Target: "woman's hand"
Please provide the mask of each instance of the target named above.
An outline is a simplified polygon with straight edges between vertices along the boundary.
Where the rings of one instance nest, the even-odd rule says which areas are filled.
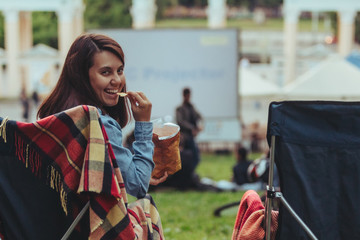
[[[150,181],[150,185],[157,185],[163,182],[167,179],[168,175],[168,174],[166,171],[162,177],[158,179],[151,177]]]
[[[134,117],[135,121],[146,121],[144,122],[150,121],[151,115],[152,104],[147,98],[144,93],[140,92],[135,92],[129,91],[128,93],[127,91],[128,97],[129,101],[130,100],[132,112]]]

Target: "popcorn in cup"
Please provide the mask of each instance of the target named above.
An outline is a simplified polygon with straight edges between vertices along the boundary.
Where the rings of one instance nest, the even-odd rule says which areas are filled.
[[[155,146],[154,151],[153,159],[155,163],[155,167],[152,173],[152,178],[161,178],[166,171],[169,175],[173,174],[181,169],[181,163],[179,146],[180,138],[180,128],[177,124],[171,123],[164,123],[154,122],[153,133],[152,139]]]

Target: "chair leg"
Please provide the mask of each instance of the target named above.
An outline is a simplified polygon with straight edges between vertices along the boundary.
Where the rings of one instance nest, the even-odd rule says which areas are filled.
[[[240,202],[241,201],[236,201],[238,202],[233,202],[222,206],[216,209],[215,208],[214,215],[215,216],[219,217],[221,212],[222,211],[228,208],[236,206],[239,206]]]

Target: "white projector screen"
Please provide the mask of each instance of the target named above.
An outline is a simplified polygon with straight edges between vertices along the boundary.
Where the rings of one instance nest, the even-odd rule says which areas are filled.
[[[136,30],[113,29],[103,30],[92,30],[91,32],[105,34],[115,39],[122,47],[125,54],[125,72],[128,90],[135,91],[143,91],[153,104],[152,117],[157,118],[168,116],[174,117],[176,107],[182,103],[182,89],[189,86],[192,91],[192,102],[205,119],[212,118],[238,118],[238,33],[236,29],[223,29],[219,30],[201,29],[190,29]]]

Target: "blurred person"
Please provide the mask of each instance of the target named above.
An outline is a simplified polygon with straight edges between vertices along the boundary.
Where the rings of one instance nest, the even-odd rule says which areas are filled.
[[[40,101],[39,95],[37,90],[34,90],[32,94],[32,99],[34,103],[35,107],[37,107]]]
[[[264,186],[263,176],[266,170],[267,164],[267,160],[263,160],[263,158],[255,159],[257,160],[252,161],[248,159],[248,149],[241,145],[240,145],[235,149],[236,162],[232,169],[232,178],[230,182],[225,180],[221,180],[217,182],[217,186],[221,189],[230,191],[247,190],[251,189],[254,190],[263,190]]]
[[[181,169],[168,177],[164,182],[156,186],[151,186],[150,190],[155,190],[162,187],[169,188],[167,187],[175,188],[179,190],[187,190],[206,191],[210,191],[217,192],[222,191],[214,183],[211,179],[204,178],[200,178],[196,171],[197,164],[194,164],[196,156],[197,152],[194,152],[193,149],[184,138],[180,140],[179,147],[180,156],[181,164]]]
[[[22,106],[22,115],[23,121],[28,122],[29,120],[29,115],[30,107],[29,98],[28,98],[26,93],[26,89],[23,87],[20,94],[20,99]]]
[[[248,169],[248,177],[250,180],[252,182],[260,180],[265,183],[268,183],[270,163],[270,151],[269,149],[266,153],[262,154],[262,156],[254,160],[251,164]],[[274,164],[273,173],[273,186],[279,188],[280,184],[279,177],[277,169],[276,164]]]
[[[196,136],[202,129],[200,125],[201,123],[202,117],[194,107],[190,100],[191,94],[190,88],[183,88],[183,103],[176,108],[176,119],[177,123],[180,127],[180,143],[179,145],[182,168],[173,175],[169,176],[165,182],[158,187],[174,187],[181,190],[192,189],[202,191],[219,191],[219,189],[211,183],[202,182],[199,176],[195,171],[200,161],[200,153],[197,145],[195,141]],[[152,189],[156,189],[157,187],[152,187]]]
[[[194,170],[199,163],[200,161],[200,152],[195,140],[195,139],[198,134],[202,129],[201,125],[202,117],[198,111],[194,107],[190,100],[191,96],[191,92],[190,88],[183,88],[183,101],[182,105],[178,106],[176,109],[176,119],[177,123],[180,127],[180,138],[181,144],[185,150],[190,149],[192,153],[192,167]]]
[[[144,197],[147,193],[150,182],[157,184],[166,179],[153,179],[151,182],[151,173],[154,167],[153,157],[154,147],[152,140],[153,125],[150,121],[152,105],[144,93],[132,91],[126,91],[126,79],[124,73],[125,62],[124,53],[120,45],[114,40],[105,35],[95,34],[83,34],[76,39],[71,46],[65,60],[64,66],[56,86],[40,106],[37,114],[38,118],[43,118],[79,105],[91,105],[97,107],[102,122],[104,126],[122,175],[127,193],[135,197],[140,198]],[[122,145],[123,135],[122,128],[128,124],[131,114],[135,120],[135,125],[134,134],[135,140],[132,146],[134,154],[128,149]],[[119,92],[127,92],[127,96],[123,97],[117,96]]]
[[[248,169],[251,163],[252,162],[248,160],[248,151],[243,147],[238,147],[235,153],[236,157],[236,163],[233,167],[233,177],[232,181],[236,183],[237,185],[241,185],[250,182],[248,178]]]

